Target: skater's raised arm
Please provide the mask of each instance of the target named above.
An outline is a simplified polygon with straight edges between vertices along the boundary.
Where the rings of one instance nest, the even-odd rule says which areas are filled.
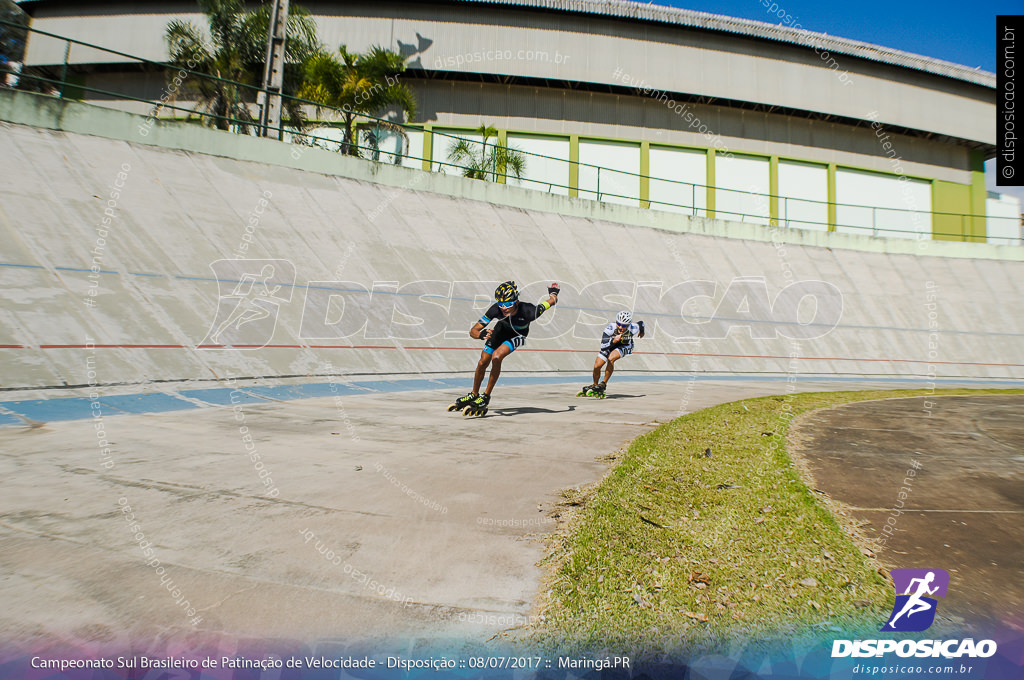
[[[558,295],[560,291],[560,286],[556,283],[552,283],[548,288],[549,297],[538,304],[537,314],[538,318],[543,312],[557,304]]]

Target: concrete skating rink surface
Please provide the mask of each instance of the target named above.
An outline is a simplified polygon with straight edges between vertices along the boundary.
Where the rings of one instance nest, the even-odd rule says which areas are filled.
[[[805,460],[816,487],[844,505],[847,512],[859,522],[884,563],[904,567],[938,567],[950,571],[950,589],[942,604],[943,616],[952,614],[982,628],[997,622],[1024,630],[1024,532],[1020,520],[1024,510],[1024,418],[1024,395],[993,394],[881,400],[849,404],[807,414],[795,424],[796,456]]]
[[[104,458],[92,419],[0,428],[1,467],[6,484],[0,505],[0,597],[7,605],[0,617],[4,640],[30,643],[51,640],[109,642],[124,639],[187,639],[192,633],[311,642],[324,639],[485,640],[502,631],[524,625],[533,613],[542,582],[543,535],[557,526],[551,514],[562,489],[596,482],[608,468],[607,457],[642,433],[683,413],[738,399],[786,392],[782,380],[675,380],[627,376],[610,384],[607,400],[577,398],[575,382],[498,385],[488,417],[470,420],[444,410],[464,389],[372,393],[103,418],[103,433],[110,444],[110,458]],[[920,387],[913,383],[801,380],[798,391]]]

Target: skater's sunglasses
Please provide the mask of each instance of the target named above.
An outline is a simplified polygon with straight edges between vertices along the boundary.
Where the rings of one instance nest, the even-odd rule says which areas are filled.
[[[509,309],[513,307],[517,304],[517,301],[511,301],[507,302],[497,302],[497,305],[502,309]]]

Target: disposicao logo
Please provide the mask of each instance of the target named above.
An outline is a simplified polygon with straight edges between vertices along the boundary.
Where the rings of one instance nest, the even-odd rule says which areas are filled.
[[[932,625],[937,611],[937,600],[930,596],[946,597],[949,581],[949,573],[942,569],[894,569],[891,573],[896,588],[896,596],[892,614],[887,622],[880,630],[884,632],[898,631],[903,632],[917,632],[924,631]]]
[[[926,630],[933,624],[937,611],[937,600],[930,596],[945,597],[949,583],[949,573],[941,569],[895,569],[891,572],[896,592],[892,613],[880,632],[918,632]],[[834,640],[831,657],[877,657],[893,652],[902,657],[936,657],[955,658],[959,657],[984,658],[993,656],[997,650],[997,644],[991,640],[982,640],[976,643],[972,638],[961,640]]]

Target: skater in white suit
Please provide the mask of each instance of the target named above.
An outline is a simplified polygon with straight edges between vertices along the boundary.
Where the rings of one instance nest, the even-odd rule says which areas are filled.
[[[633,316],[630,311],[625,310],[618,313],[615,321],[610,323],[605,327],[602,337],[600,349],[593,368],[593,384],[584,387],[577,396],[591,396],[599,398],[604,398],[607,383],[613,373],[615,363],[622,358],[631,354],[634,348],[634,340],[645,336],[644,321],[633,322]],[[604,380],[599,382],[602,368],[606,371]]]

